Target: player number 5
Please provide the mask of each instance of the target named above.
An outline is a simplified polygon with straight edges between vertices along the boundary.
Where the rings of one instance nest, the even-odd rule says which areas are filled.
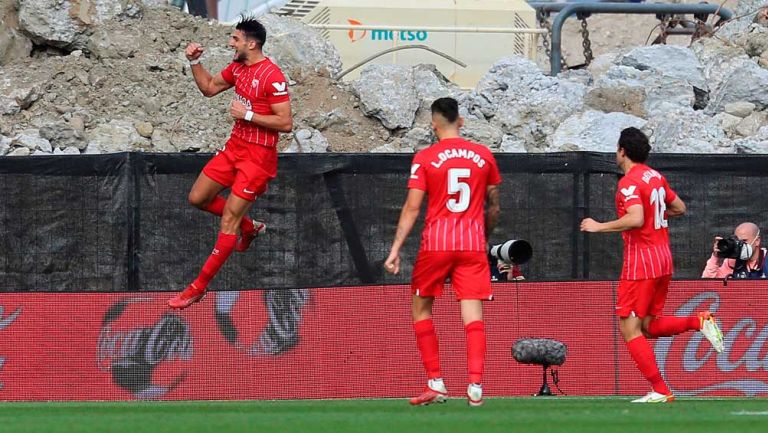
[[[470,200],[470,188],[468,183],[460,181],[469,178],[471,173],[470,169],[464,168],[454,168],[448,170],[448,194],[458,194],[458,199],[452,198],[447,201],[446,206],[452,212],[457,213],[466,211],[468,209]]]
[[[665,200],[666,192],[664,188],[652,189],[650,201],[654,209],[654,229],[667,228],[668,226],[668,222],[665,218],[666,206]]]

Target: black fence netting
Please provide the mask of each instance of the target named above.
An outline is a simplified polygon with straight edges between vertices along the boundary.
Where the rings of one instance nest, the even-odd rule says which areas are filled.
[[[194,278],[213,247],[219,219],[187,204],[187,192],[210,155],[121,153],[111,155],[0,157],[0,291],[68,291],[179,290]],[[405,247],[403,272],[396,277],[382,272],[381,265],[388,252],[405,195],[411,155],[353,154],[281,155],[278,177],[255,203],[251,215],[267,223],[268,231],[248,252],[234,254],[210,286],[215,290],[316,287],[407,283],[419,243],[422,216]],[[503,179],[501,190],[502,217],[490,243],[526,238],[534,247],[534,258],[522,268],[526,278],[534,280],[611,279],[617,277],[621,261],[621,239],[618,234],[588,235],[578,231],[580,220],[588,215],[600,220],[615,218],[614,196],[619,174],[612,154],[582,153],[496,155]],[[732,233],[736,224],[749,219],[762,226],[767,220],[768,156],[654,155],[649,163],[663,173],[688,205],[688,215],[670,222],[677,277],[698,278],[711,250],[713,236]]]

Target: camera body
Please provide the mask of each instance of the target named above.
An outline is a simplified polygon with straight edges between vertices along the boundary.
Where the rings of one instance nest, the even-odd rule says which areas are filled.
[[[489,252],[491,256],[503,262],[520,265],[529,261],[532,256],[532,248],[529,242],[522,240],[509,240],[503,243],[491,246]]]
[[[749,260],[753,252],[752,245],[740,239],[734,235],[731,235],[718,240],[716,246],[717,250],[716,254],[719,258],[742,260]]]

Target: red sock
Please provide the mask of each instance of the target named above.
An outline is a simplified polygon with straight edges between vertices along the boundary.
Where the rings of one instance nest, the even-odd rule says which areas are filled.
[[[700,330],[700,320],[698,316],[691,316],[689,317],[658,317],[651,321],[648,327],[647,332],[654,337],[662,337],[676,335],[691,330]]]
[[[650,382],[654,391],[665,395],[672,394],[664,381],[658,369],[654,353],[650,345],[644,336],[639,336],[626,343],[628,349],[637,367],[645,378]]]
[[[219,195],[217,195],[207,206],[202,209],[206,211],[214,214],[215,215],[222,216],[226,203],[226,199]]]
[[[215,215],[222,216],[226,203],[226,199],[219,195],[217,195],[209,205],[202,209]],[[247,217],[242,218],[240,226],[241,231],[248,232],[253,231],[254,227],[252,219],[246,216]]]
[[[226,234],[220,232],[213,250],[211,254],[204,264],[200,273],[194,283],[197,288],[202,290],[206,289],[210,281],[217,273],[234,249],[237,239],[237,235],[233,234]]]
[[[483,321],[478,320],[470,323],[465,326],[467,350],[467,356],[469,379],[470,383],[482,383],[482,378],[484,367],[484,362],[486,351],[486,338]]]
[[[425,319],[413,323],[413,328],[416,335],[417,344],[421,357],[423,363],[429,379],[442,377],[439,361],[439,349],[437,335],[436,335],[432,319]]]

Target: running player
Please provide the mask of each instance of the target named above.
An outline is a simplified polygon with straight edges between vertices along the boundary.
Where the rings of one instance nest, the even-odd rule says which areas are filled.
[[[632,401],[638,403],[662,403],[674,400],[674,396],[662,377],[658,368],[653,350],[646,339],[674,335],[688,331],[701,331],[719,353],[723,350],[722,334],[713,316],[707,311],[688,317],[661,317],[673,269],[673,265],[668,232],[668,217],[682,216],[686,210],[685,204],[669,186],[664,176],[645,164],[651,149],[647,136],[637,128],[630,127],[621,131],[616,156],[617,164],[625,175],[619,182],[615,200],[618,219],[602,223],[586,217],[581,223],[581,230],[587,232],[622,232],[624,244],[623,263],[618,289],[616,312],[620,319],[619,327],[628,349],[639,370],[653,387],[647,395]]]

